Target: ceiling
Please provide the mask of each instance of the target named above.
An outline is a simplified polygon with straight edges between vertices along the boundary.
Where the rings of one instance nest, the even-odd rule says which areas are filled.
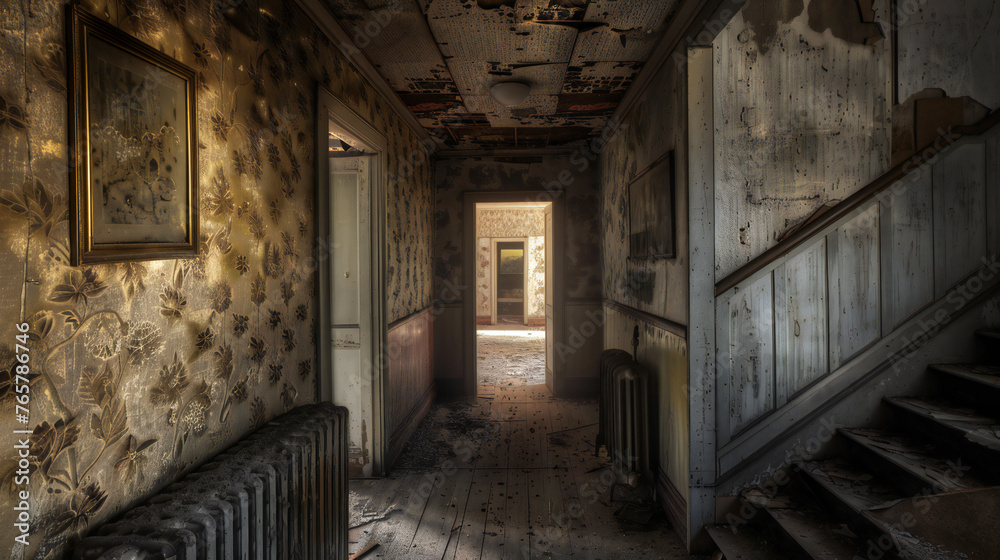
[[[681,0],[322,0],[360,49],[428,132],[444,141],[444,149],[538,148],[574,145],[599,133],[655,46]],[[531,96],[522,104],[508,109],[489,96],[489,88],[499,81],[525,81],[532,86]]]

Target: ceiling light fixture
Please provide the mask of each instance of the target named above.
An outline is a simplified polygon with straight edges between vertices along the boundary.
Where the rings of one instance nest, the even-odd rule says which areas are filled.
[[[496,84],[491,87],[490,92],[493,98],[498,102],[507,107],[516,106],[524,102],[530,94],[531,87],[526,83],[514,81],[502,82]]]

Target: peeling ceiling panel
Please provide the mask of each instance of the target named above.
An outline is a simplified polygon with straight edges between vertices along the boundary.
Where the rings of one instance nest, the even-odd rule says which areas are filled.
[[[563,94],[558,97],[559,101],[556,109],[558,114],[565,115],[569,118],[598,115],[610,116],[622,98],[622,94],[585,94]]]
[[[323,0],[333,15],[425,128],[435,130],[448,147],[466,149],[564,146],[578,144],[600,133],[666,28],[680,0],[649,1],[645,0]],[[533,90],[527,100],[517,107],[503,107],[488,94],[491,87],[502,80],[528,83]]]
[[[540,148],[570,144],[578,142],[580,138],[586,138],[591,129],[580,127],[568,127],[556,128],[547,127],[543,128],[463,128],[455,129],[454,132],[461,137],[477,137],[476,147],[488,149],[497,148]]]
[[[680,0],[645,2],[631,2],[619,0],[595,0],[589,4],[585,21],[604,21],[607,25],[581,34],[571,61],[571,66],[579,66],[586,62],[626,61],[641,62],[646,60],[666,27],[669,18],[676,10]]]
[[[585,93],[624,93],[631,85],[642,66],[641,62],[586,62],[579,66],[570,66],[567,70],[562,92],[570,94]]]
[[[522,65],[506,63],[458,60],[452,60],[449,65],[452,75],[462,95],[488,95],[491,87],[498,82],[509,81],[522,81],[532,86],[532,95],[555,95],[560,93],[567,69],[567,64]]]
[[[430,4],[426,17],[432,33],[447,60],[451,58],[474,61],[495,60],[514,63],[539,62],[568,62],[572,55],[577,33],[575,29],[560,26],[526,23],[519,16],[513,0],[470,0],[465,3],[436,0]],[[499,6],[492,9],[479,8],[479,4]]]
[[[442,93],[438,94],[403,94],[399,97],[425,128],[439,128],[455,122],[460,122],[468,118],[468,111],[461,97],[455,94]]]
[[[532,114],[545,115],[550,115],[556,112],[558,100],[555,95],[538,95],[532,94],[525,103],[518,107],[505,107],[488,95],[474,96],[463,96],[467,108],[474,113],[501,114],[509,116],[512,110],[526,111],[530,109]]]
[[[531,95],[521,107],[506,107],[499,103],[490,96],[483,96],[462,96],[467,106],[472,113],[482,113],[486,115],[491,125],[495,127],[552,126],[552,119],[542,118],[556,114],[559,99],[553,95]]]

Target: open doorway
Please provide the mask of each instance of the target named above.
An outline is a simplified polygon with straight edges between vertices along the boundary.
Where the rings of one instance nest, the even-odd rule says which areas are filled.
[[[490,392],[491,388],[544,385],[546,381],[546,295],[552,290],[546,275],[551,273],[550,245],[546,235],[546,215],[551,216],[552,202],[475,203],[476,258],[475,263],[476,293],[476,357],[475,364],[478,394]]]
[[[353,478],[384,475],[386,441],[384,424],[382,355],[387,333],[384,290],[385,139],[348,107],[324,90],[320,88],[317,156],[318,178],[315,210],[320,251],[316,258],[320,303],[317,343],[321,373],[318,377],[322,398],[350,410],[348,443],[350,474]]]

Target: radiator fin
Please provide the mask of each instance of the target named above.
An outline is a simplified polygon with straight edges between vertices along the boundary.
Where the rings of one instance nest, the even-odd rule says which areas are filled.
[[[598,434],[595,448],[605,447],[612,459],[617,483],[628,484],[634,487],[644,483],[651,488],[655,488],[658,457],[654,423],[657,417],[656,405],[657,399],[655,382],[649,371],[623,350],[612,349],[602,352],[601,369],[601,391]]]
[[[169,560],[307,560],[346,559],[348,550],[347,409],[323,403],[298,408],[277,418],[209,462],[114,521],[101,526],[75,548],[74,560],[160,559]]]

